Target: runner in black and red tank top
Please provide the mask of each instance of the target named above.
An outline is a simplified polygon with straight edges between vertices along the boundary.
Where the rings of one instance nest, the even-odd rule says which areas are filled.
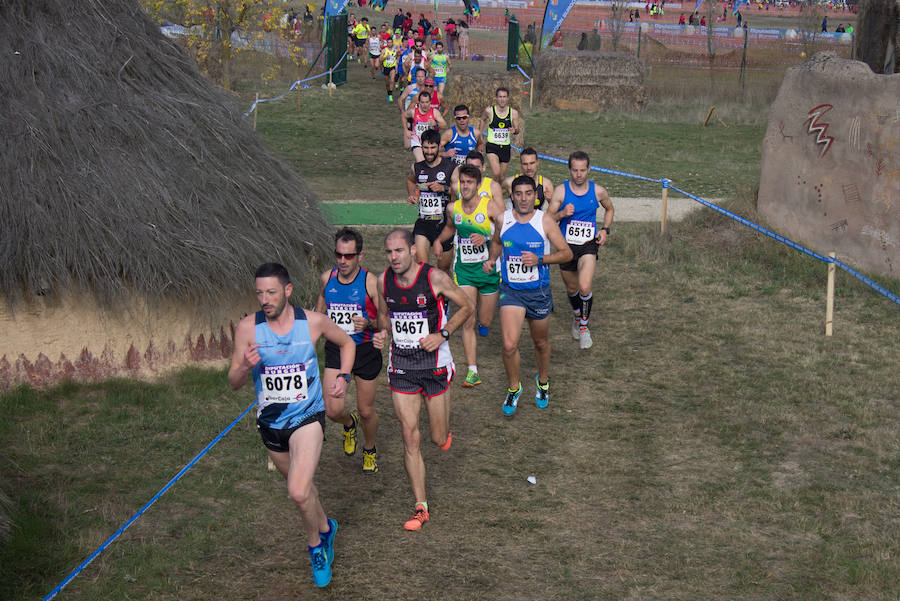
[[[449,428],[449,385],[454,373],[454,365],[447,342],[452,332],[458,329],[474,310],[472,302],[446,273],[429,265],[415,262],[413,238],[409,230],[392,231],[385,240],[385,247],[390,265],[378,280],[378,330],[372,342],[376,348],[383,348],[389,333],[392,338],[389,357],[388,378],[392,391],[393,403],[401,424],[405,450],[405,465],[416,502],[414,516],[403,525],[408,530],[419,530],[429,517],[425,486],[425,468],[420,449],[419,418],[423,397],[428,411],[431,440],[443,450],[449,450],[452,438]],[[460,308],[447,319],[444,299],[450,300]]]
[[[354,229],[342,228],[335,236],[335,257],[337,266],[321,275],[322,288],[317,301],[316,310],[326,314],[356,342],[356,357],[352,372],[357,384],[357,411],[349,412],[346,407],[344,397],[339,398],[325,394],[326,413],[330,419],[344,426],[343,437],[344,453],[350,456],[355,454],[358,440],[358,428],[361,422],[364,437],[363,472],[374,473],[378,471],[377,454],[375,444],[378,422],[375,406],[376,380],[383,367],[382,353],[373,346],[372,339],[377,323],[377,307],[374,300],[377,293],[377,281],[375,275],[360,267],[363,239]],[[339,374],[340,360],[336,345],[325,342],[325,378],[329,379]]]

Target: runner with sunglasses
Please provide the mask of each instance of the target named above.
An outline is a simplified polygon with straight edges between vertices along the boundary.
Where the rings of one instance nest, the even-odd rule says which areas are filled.
[[[351,373],[355,378],[357,389],[357,410],[352,412],[346,408],[345,397],[336,397],[325,391],[324,397],[327,416],[333,421],[343,425],[343,448],[347,456],[355,455],[358,444],[358,430],[361,424],[364,438],[362,471],[366,473],[376,473],[378,469],[375,441],[379,420],[375,408],[376,380],[383,367],[382,352],[373,347],[372,341],[377,319],[377,306],[374,299],[377,292],[377,280],[375,275],[360,267],[364,239],[356,230],[344,228],[335,233],[335,252],[336,266],[321,275],[322,288],[317,299],[316,311],[327,314],[356,343],[356,357]],[[340,354],[337,345],[326,341],[324,381],[331,381],[340,374]],[[349,383],[351,374],[342,374]]]
[[[470,125],[470,112],[467,106],[462,104],[455,107],[453,113],[454,125],[442,132],[441,145],[444,149],[441,154],[442,157],[450,157],[458,167],[465,163],[467,154],[478,147],[481,134],[480,130]]]

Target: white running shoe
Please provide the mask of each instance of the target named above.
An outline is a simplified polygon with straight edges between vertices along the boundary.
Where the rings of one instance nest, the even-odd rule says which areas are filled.
[[[575,319],[572,323],[572,327],[571,332],[573,340],[580,341],[580,333],[579,320]]]
[[[591,337],[590,332],[587,326],[583,326],[579,328],[579,343],[580,349],[586,349],[591,348],[593,342]]]

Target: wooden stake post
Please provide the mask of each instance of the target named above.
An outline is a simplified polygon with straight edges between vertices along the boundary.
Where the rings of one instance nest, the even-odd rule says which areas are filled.
[[[529,102],[529,109],[533,108],[534,86],[534,80],[533,75],[530,81]]]
[[[298,82],[297,89],[297,96],[296,100],[297,110],[298,114],[301,110],[301,86]]]
[[[666,179],[662,179],[662,193],[661,216],[661,227],[660,234],[666,234],[667,218],[667,214],[668,192],[670,180]]]
[[[258,105],[259,97],[259,92],[257,92],[255,98],[256,100],[254,104],[253,125],[253,130],[256,130],[257,126],[257,118],[259,110],[259,103]]]
[[[831,337],[833,333],[833,320],[834,298],[834,294],[835,274],[836,266],[834,262],[829,262],[827,274],[826,301],[826,310],[825,333],[826,337]],[[836,256],[836,252],[830,252],[828,256],[833,260]]]

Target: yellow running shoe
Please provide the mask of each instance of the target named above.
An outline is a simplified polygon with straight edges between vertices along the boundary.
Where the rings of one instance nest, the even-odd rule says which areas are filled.
[[[351,456],[354,455],[357,449],[358,437],[358,432],[359,414],[356,412],[351,412],[350,415],[352,422],[350,427],[344,426],[343,433],[343,441],[344,451],[347,456]]]
[[[363,448],[363,457],[362,472],[373,474],[379,471],[377,460],[377,452],[374,448],[371,451]]]

